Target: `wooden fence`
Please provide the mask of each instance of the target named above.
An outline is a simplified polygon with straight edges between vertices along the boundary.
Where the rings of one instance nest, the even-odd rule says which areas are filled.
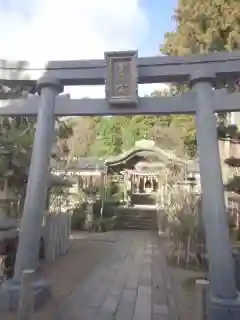
[[[45,244],[45,259],[50,262],[54,261],[59,257],[67,253],[69,249],[69,240],[71,228],[71,215],[63,213],[59,213],[57,214],[52,214],[46,215],[45,228],[45,238],[44,236]]]

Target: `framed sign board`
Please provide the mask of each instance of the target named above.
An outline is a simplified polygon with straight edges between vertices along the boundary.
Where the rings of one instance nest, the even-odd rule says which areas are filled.
[[[122,106],[137,105],[138,99],[138,85],[137,62],[137,51],[128,51],[124,52],[111,52],[105,53],[105,58],[107,66],[106,81],[106,98],[109,104],[115,106],[113,105]]]

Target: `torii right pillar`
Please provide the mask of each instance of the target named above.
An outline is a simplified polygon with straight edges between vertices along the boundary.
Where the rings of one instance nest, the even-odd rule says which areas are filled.
[[[220,160],[218,143],[217,124],[213,106],[214,102],[214,95],[213,84],[216,79],[216,75],[206,70],[197,70],[192,76],[190,84],[196,96],[196,124],[200,171],[202,192],[202,212],[205,230],[208,259],[209,263],[210,289],[209,320],[235,320],[240,319],[240,295],[236,288],[234,266],[230,237],[228,219],[225,206],[224,193]]]

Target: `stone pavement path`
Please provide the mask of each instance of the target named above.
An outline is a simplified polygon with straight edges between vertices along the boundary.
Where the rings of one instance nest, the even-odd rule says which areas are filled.
[[[174,301],[166,266],[165,258],[160,247],[160,239],[154,233],[143,231],[124,231],[117,233],[117,239],[107,257],[99,264],[85,281],[81,283],[55,316],[53,320],[159,320],[177,320]]]

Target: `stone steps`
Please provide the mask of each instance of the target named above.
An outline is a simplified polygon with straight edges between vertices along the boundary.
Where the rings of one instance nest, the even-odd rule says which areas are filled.
[[[156,201],[151,195],[145,194],[133,194],[131,199],[133,204],[140,205],[155,205]]]
[[[156,230],[157,228],[157,217],[156,210],[151,210],[135,208],[121,208],[117,213],[117,229],[122,229],[143,230]]]

